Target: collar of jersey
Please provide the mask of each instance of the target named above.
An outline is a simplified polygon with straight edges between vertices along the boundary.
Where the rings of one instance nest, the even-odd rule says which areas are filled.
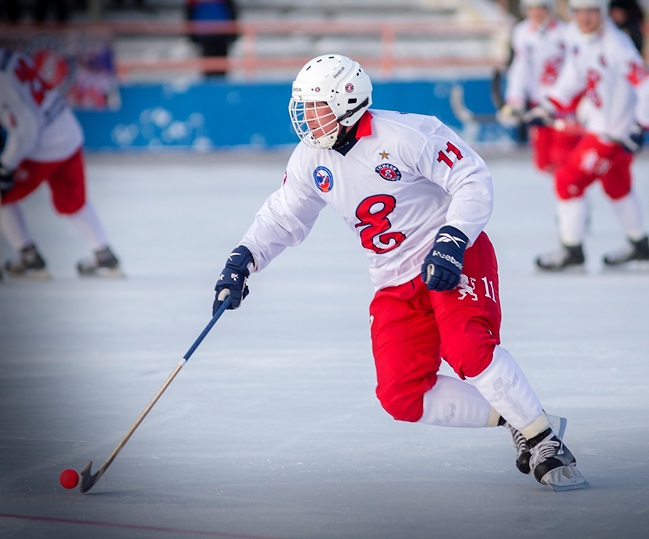
[[[370,112],[366,111],[354,127],[350,133],[351,136],[338,147],[334,148],[339,153],[344,156],[353,148],[360,138],[368,136],[372,134],[372,127],[371,122],[372,116]]]

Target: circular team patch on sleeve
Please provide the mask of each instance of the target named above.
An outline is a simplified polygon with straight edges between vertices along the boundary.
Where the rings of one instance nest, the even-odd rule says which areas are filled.
[[[374,170],[384,179],[390,181],[398,181],[401,179],[402,175],[398,168],[390,163],[384,163],[377,166]]]
[[[318,166],[313,173],[314,180],[317,187],[321,192],[326,193],[330,192],[333,189],[334,183],[333,175],[330,170],[323,166]]]

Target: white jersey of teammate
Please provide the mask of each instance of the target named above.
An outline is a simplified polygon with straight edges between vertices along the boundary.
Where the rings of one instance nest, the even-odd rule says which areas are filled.
[[[518,22],[512,32],[512,38],[513,60],[507,72],[507,86],[505,94],[505,101],[516,109],[523,110],[529,101],[533,107],[540,102],[557,79],[563,64],[566,52],[565,41],[565,33],[567,25],[562,21],[552,17],[544,25],[538,25],[528,19]]]
[[[83,143],[82,129],[60,93],[47,87],[40,78],[31,59],[20,53],[0,48],[0,123],[9,135],[4,149],[0,155],[0,162],[10,170],[15,169],[22,160],[27,159],[40,162],[48,162],[62,160],[72,155]]]
[[[459,228],[473,242],[490,219],[493,201],[492,179],[484,161],[449,128],[435,117],[386,111],[370,110],[360,119],[356,144],[344,155],[336,150],[313,149],[300,142],[289,160],[283,185],[267,199],[240,243],[248,248],[254,256],[259,271],[288,246],[297,245],[305,239],[325,205],[332,206],[357,236],[369,259],[371,279],[376,290],[405,283],[417,276],[441,226],[450,225]]]
[[[595,33],[586,35],[578,31],[575,24],[568,33],[568,52],[564,67],[555,86],[549,91],[548,98],[556,104],[565,107],[580,99],[577,111],[578,120],[585,130],[602,138],[619,142],[627,138],[636,119],[637,88],[646,76],[646,71],[643,61],[628,35],[617,29],[610,19],[605,18],[601,29]]]

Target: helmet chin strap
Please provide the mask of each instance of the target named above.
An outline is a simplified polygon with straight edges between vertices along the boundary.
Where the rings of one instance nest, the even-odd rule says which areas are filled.
[[[369,98],[366,98],[366,99],[354,108],[345,112],[345,113],[336,119],[340,123],[344,120],[350,117],[363,108],[367,106],[369,102]]]

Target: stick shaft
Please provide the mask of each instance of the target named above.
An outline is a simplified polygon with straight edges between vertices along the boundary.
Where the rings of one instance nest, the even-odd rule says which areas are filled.
[[[156,403],[184,365],[192,354],[200,344],[219,318],[228,307],[231,299],[227,298],[226,299],[196,340],[159,389],[151,400],[143,410],[128,431],[122,438],[96,474],[95,483],[107,469]]]

